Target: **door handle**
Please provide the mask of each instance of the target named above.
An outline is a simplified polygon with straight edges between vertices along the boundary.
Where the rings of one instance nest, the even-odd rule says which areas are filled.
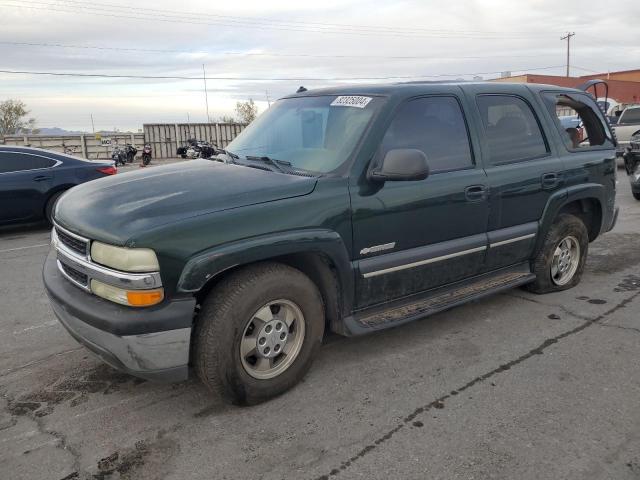
[[[541,178],[541,182],[543,189],[552,189],[557,187],[560,183],[562,177],[557,173],[553,172],[551,173],[547,173],[543,174]]]
[[[465,188],[465,198],[469,201],[473,202],[474,201],[479,201],[485,199],[488,191],[487,187],[483,185],[473,185]]]
[[[44,175],[40,175],[33,178],[33,180],[37,182],[48,180],[53,179],[51,178],[53,177]]]

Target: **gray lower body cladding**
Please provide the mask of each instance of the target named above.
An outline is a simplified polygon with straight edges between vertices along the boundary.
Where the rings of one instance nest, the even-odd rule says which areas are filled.
[[[44,266],[43,277],[45,285],[54,313],[61,323],[74,338],[102,360],[117,369],[141,378],[159,381],[181,381],[188,377],[188,366],[193,313],[196,300],[182,300],[178,302],[168,302],[156,309],[134,309],[114,304],[96,297],[73,285],[60,274],[55,261],[55,253],[51,253]],[[152,331],[140,331],[140,326],[156,325]],[[168,323],[173,316],[173,324]]]

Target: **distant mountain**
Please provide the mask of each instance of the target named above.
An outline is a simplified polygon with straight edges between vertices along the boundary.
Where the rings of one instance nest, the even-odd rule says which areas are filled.
[[[58,127],[53,127],[49,128],[45,127],[41,127],[38,134],[41,135],[63,136],[64,135],[75,135],[87,133],[88,132],[66,130]]]

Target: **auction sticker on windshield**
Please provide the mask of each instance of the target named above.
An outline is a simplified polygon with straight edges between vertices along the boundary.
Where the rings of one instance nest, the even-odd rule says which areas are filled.
[[[372,99],[371,97],[359,96],[338,96],[329,106],[341,106],[361,108],[365,108]]]

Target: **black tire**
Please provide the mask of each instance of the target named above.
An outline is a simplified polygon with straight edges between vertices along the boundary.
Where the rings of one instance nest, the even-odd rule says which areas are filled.
[[[238,405],[250,405],[259,403],[283,393],[299,382],[308,370],[322,342],[325,322],[322,298],[316,286],[308,277],[298,270],[283,264],[269,262],[253,265],[233,273],[208,294],[196,320],[193,364],[199,377],[208,388],[221,396],[227,402]],[[261,307],[279,298],[295,303],[304,317],[304,333],[299,352],[290,366],[277,376],[267,379],[257,379],[250,375],[243,365],[240,353],[240,343],[253,317]]]
[[[60,197],[65,191],[61,191],[53,194],[48,200],[45,207],[45,218],[48,224],[51,225],[53,224],[53,214],[55,206],[57,202]]]
[[[186,159],[187,157],[187,155],[186,154],[182,154],[180,155],[182,159]]]
[[[632,192],[633,196],[636,200],[640,201],[640,192]]]
[[[536,280],[532,283],[525,286],[525,289],[538,294],[560,291],[572,288],[579,283],[584,270],[588,251],[589,240],[586,225],[577,217],[570,214],[561,214],[556,219],[547,232],[543,245],[533,261],[533,272],[536,276]],[[580,248],[578,264],[574,274],[567,283],[560,285],[556,284],[552,278],[551,268],[554,252],[560,243],[569,236],[576,239]]]

